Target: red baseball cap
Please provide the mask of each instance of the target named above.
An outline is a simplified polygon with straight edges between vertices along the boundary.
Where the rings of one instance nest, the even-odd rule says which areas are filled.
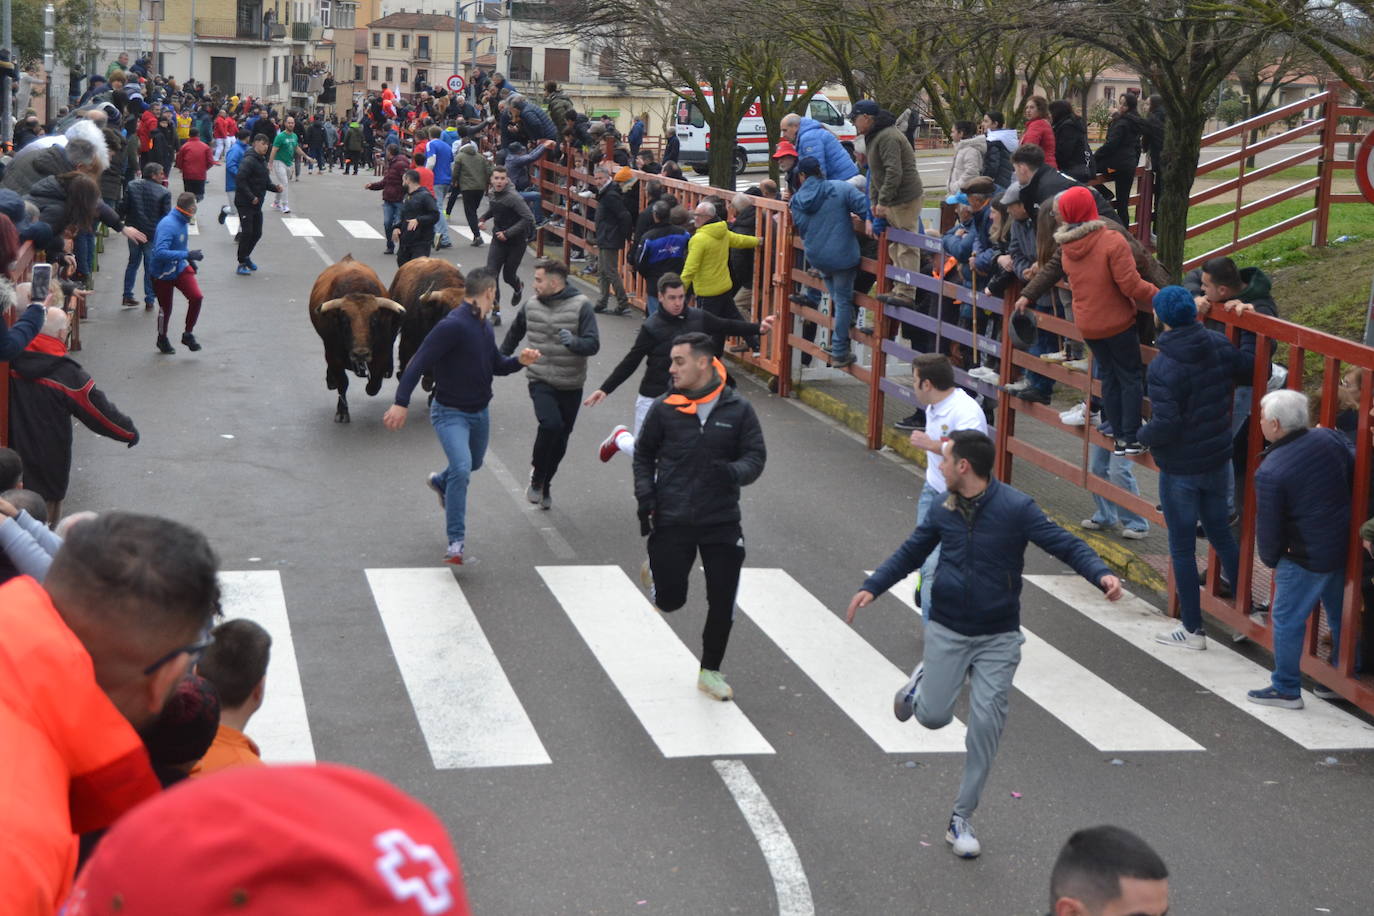
[[[61,916],[139,916],[316,913],[385,916],[470,916],[458,858],[442,824],[428,808],[377,776],[341,765],[323,764],[312,766],[239,767],[182,783],[135,809],[115,823],[79,876]]]
[[[771,158],[776,159],[788,156],[794,157],[798,157],[798,152],[792,143],[785,139],[781,139],[778,143],[776,148]]]

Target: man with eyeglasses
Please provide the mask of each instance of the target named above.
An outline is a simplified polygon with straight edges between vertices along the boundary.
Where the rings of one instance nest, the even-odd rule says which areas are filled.
[[[101,829],[161,790],[138,732],[156,719],[170,695],[210,644],[209,625],[218,607],[217,558],[201,533],[168,519],[113,511],[73,527],[42,585],[25,576],[0,585],[0,729],[0,868],[0,913],[53,913],[70,889],[77,855],[77,835]]]

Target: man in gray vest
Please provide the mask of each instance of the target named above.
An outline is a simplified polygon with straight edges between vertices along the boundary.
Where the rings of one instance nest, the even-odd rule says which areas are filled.
[[[532,347],[543,353],[543,359],[529,370],[529,390],[538,424],[532,455],[532,469],[526,498],[546,510],[552,508],[550,484],[565,453],[582,398],[588,358],[598,353],[600,342],[593,306],[588,298],[567,285],[568,269],[561,261],[542,260],[537,263],[534,276],[535,298],[523,305],[508,330],[500,350],[509,356],[527,334]]]

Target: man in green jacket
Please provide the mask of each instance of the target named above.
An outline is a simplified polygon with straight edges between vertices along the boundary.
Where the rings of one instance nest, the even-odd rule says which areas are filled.
[[[473,141],[469,140],[462,143],[454,159],[452,184],[446,207],[446,215],[450,215],[454,204],[454,189],[461,195],[465,213],[472,236],[472,247],[481,247],[484,243],[480,232],[478,216],[479,207],[491,181],[494,164],[482,155]]]
[[[873,216],[886,222],[887,226],[911,232],[918,232],[923,195],[922,183],[916,164],[912,145],[895,126],[895,116],[871,100],[861,100],[852,107],[851,116],[856,129],[864,137],[866,155],[870,170],[869,187]],[[893,242],[888,246],[892,264],[913,273],[920,273],[920,251],[914,246]],[[885,302],[907,308],[914,308],[915,288],[907,283],[893,281],[891,294],[878,297]],[[869,220],[868,231],[873,235],[873,221]]]

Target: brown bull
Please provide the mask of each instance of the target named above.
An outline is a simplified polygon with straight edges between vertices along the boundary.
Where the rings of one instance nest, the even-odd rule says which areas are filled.
[[[398,270],[389,288],[389,297],[406,308],[400,331],[398,374],[402,373],[425,337],[441,319],[462,302],[465,286],[463,274],[454,264],[439,258],[423,257],[410,260]],[[432,377],[427,374],[421,383],[426,391],[432,388]]]
[[[401,304],[389,298],[375,270],[348,255],[323,271],[313,285],[309,300],[309,313],[312,324],[323,341],[327,366],[326,380],[328,389],[339,391],[335,422],[346,423],[351,421],[347,401],[348,371],[367,379],[366,394],[374,397],[381,388],[382,380],[393,374],[393,347],[405,310]]]

